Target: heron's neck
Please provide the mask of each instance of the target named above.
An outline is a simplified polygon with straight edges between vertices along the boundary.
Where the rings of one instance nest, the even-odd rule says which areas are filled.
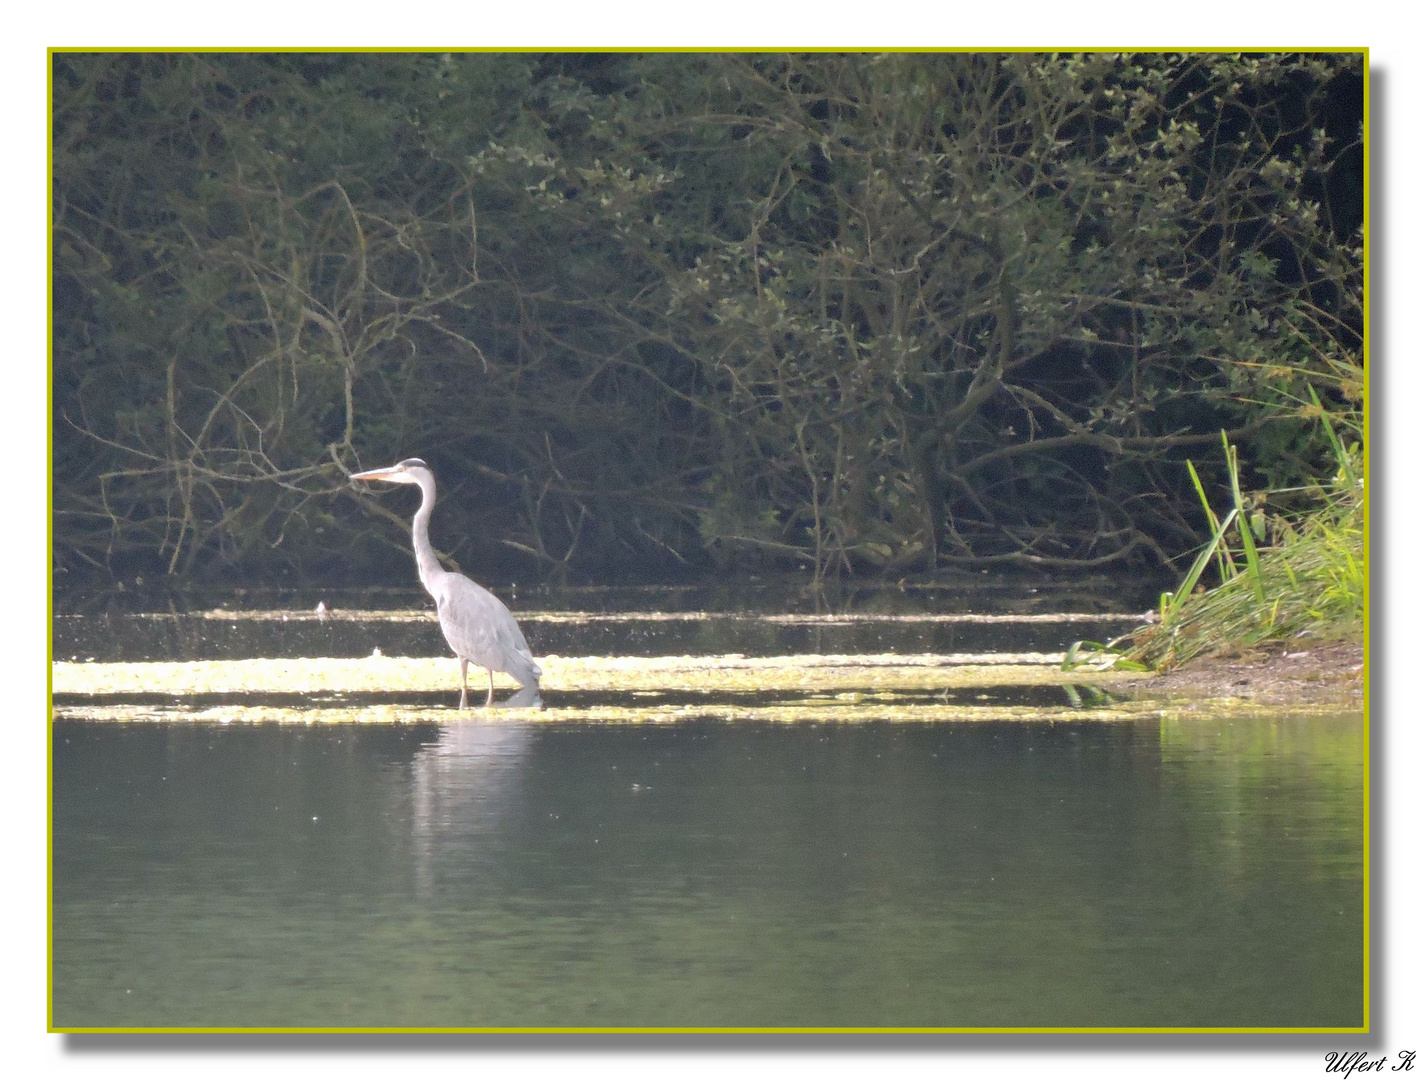
[[[422,502],[412,521],[412,537],[419,578],[425,588],[431,591],[435,582],[447,575],[435,556],[429,537],[429,521],[436,498],[435,480],[431,477],[417,479],[422,493]]]

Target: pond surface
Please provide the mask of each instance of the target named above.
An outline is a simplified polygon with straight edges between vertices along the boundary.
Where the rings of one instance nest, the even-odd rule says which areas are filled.
[[[219,709],[179,699],[155,677],[141,694],[100,680],[56,697],[53,730],[53,1018],[55,1027],[1361,1027],[1363,1017],[1363,728],[1361,716],[1248,714],[1199,719],[1042,693],[988,713],[972,695],[862,672],[795,696],[735,687],[724,670],[755,661],[714,657],[694,709],[678,707],[694,690],[579,689],[544,711],[454,712],[447,691],[397,689],[302,707],[299,693],[221,693]],[[1004,648],[1050,648],[1079,636],[1075,622],[948,623],[949,611],[894,601],[807,630],[875,635],[855,650],[901,649],[898,671],[939,670],[928,650],[907,656],[909,634],[954,632],[949,645],[987,651],[979,624]],[[769,613],[693,607],[675,652],[712,624],[723,653],[766,657],[767,671],[785,671],[780,634],[807,626],[786,603]],[[54,643],[87,641],[76,674],[145,672],[133,659],[198,659],[174,647],[155,654],[94,629],[103,620],[129,628],[161,613],[87,610],[60,614]],[[226,638],[217,662],[274,654],[258,627],[295,635],[297,657],[329,627],[301,607],[166,612],[171,624],[257,627],[239,650]],[[348,622],[377,637],[399,621],[390,614]],[[585,639],[624,645],[603,618]],[[544,612],[590,611],[583,595]],[[635,701],[590,720],[616,694]],[[814,651],[851,654],[849,636]],[[1049,615],[1024,599],[1012,614]],[[601,616],[637,606],[600,604]]]

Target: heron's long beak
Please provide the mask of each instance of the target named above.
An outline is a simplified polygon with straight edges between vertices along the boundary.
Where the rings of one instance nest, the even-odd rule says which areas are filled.
[[[350,481],[367,480],[390,480],[396,472],[395,468],[389,468],[375,469],[350,475]]]

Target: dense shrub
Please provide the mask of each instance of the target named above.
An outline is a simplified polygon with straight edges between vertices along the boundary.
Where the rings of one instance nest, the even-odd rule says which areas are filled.
[[[1227,429],[1262,482],[1279,487],[1331,473],[1330,450],[1313,423],[1310,386],[1329,412],[1361,430],[1363,181],[1361,55],[117,54],[57,53],[54,58],[54,488],[56,565],[74,573],[383,575],[408,508],[353,492],[346,473],[417,453],[436,466],[446,498],[433,532],[454,558],[502,573],[637,576],[759,564],[835,572],[923,572],[950,561],[1062,566],[1174,559],[1204,534],[1183,461],[1218,464],[1218,431]]]

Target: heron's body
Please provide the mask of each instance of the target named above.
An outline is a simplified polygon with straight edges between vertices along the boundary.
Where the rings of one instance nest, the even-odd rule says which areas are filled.
[[[470,662],[488,669],[490,694],[490,673],[496,671],[506,672],[524,687],[538,687],[541,671],[535,662],[522,632],[507,608],[494,594],[462,575],[445,572],[440,581],[427,587],[436,604],[440,624],[449,646],[464,663],[464,684],[466,663]]]
[[[463,575],[445,570],[435,557],[428,535],[428,523],[436,497],[436,485],[431,470],[419,459],[408,459],[392,467],[354,474],[351,479],[414,483],[422,490],[422,503],[412,522],[412,538],[420,581],[435,603],[440,625],[448,644],[461,661],[462,691],[459,708],[466,708],[467,696],[466,672],[470,662],[486,669],[488,674],[487,706],[493,701],[492,672],[506,672],[535,694],[542,672],[536,664],[520,628],[502,600]]]

